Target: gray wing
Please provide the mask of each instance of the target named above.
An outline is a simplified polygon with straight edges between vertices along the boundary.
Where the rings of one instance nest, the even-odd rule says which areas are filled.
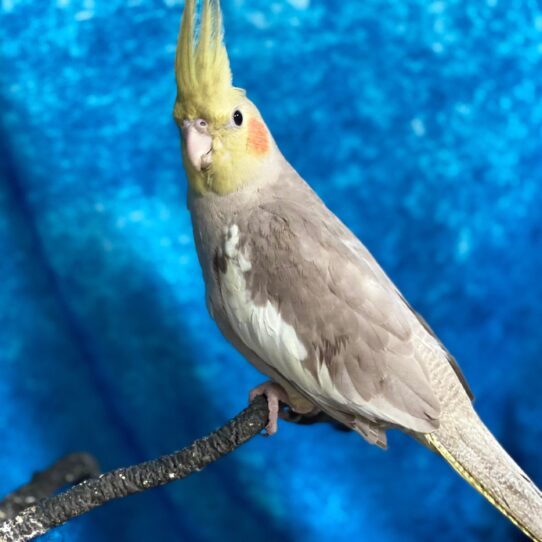
[[[269,301],[278,309],[283,320],[294,328],[307,351],[307,356],[301,361],[304,371],[282,376],[294,380],[293,384],[328,412],[337,412],[360,416],[369,421],[419,432],[429,432],[439,425],[440,405],[431,387],[426,368],[419,354],[419,341],[427,341],[427,348],[440,349],[364,246],[319,201],[311,205],[302,205],[291,201],[280,200],[254,208],[240,224],[242,245],[251,263],[251,269],[244,274],[254,303],[263,307]],[[440,350],[444,360],[447,354]]]

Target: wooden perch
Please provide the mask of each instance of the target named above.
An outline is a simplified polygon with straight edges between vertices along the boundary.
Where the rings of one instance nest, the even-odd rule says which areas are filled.
[[[73,454],[61,460],[47,470],[35,475],[30,483],[17,490],[0,502],[0,542],[25,542],[33,539],[64,523],[112,500],[128,496],[178,480],[198,471],[237,448],[262,431],[266,425],[268,412],[266,399],[260,395],[245,409],[221,428],[178,452],[136,465],[111,471],[97,478],[97,465],[93,458],[86,454]],[[50,496],[67,484],[86,479],[57,496]]]

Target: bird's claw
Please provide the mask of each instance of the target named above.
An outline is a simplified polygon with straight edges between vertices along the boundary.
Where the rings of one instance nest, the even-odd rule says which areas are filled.
[[[287,412],[282,412],[280,403],[283,403],[288,406],[288,396],[285,390],[280,385],[270,381],[268,381],[260,385],[250,391],[249,398],[251,402],[258,396],[263,395],[266,397],[268,406],[268,422],[265,429],[266,431],[266,436],[271,436],[277,432],[278,428],[278,417],[289,420],[291,415],[291,409]]]

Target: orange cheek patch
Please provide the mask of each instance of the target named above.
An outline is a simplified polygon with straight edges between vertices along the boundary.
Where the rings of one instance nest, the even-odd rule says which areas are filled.
[[[268,151],[269,145],[267,131],[263,123],[253,118],[249,120],[248,129],[248,135],[247,146],[248,150],[256,154],[264,154]]]

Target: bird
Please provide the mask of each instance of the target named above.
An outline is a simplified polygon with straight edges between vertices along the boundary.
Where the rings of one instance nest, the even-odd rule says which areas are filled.
[[[173,114],[181,135],[181,153],[188,184],[187,197],[196,248],[205,284],[207,309],[225,338],[269,380],[251,391],[250,398],[265,395],[269,410],[267,434],[276,433],[278,417],[310,418],[322,414],[362,436],[367,442],[386,449],[388,429],[400,429],[446,460],[457,472],[529,538],[542,542],[542,493],[501,446],[473,409],[473,395],[458,364],[422,317],[410,305],[364,245],[324,203],[283,156],[258,109],[242,89],[234,87],[224,35],[220,0],[202,0],[201,10],[196,0],[185,0],[175,60],[177,92]]]

